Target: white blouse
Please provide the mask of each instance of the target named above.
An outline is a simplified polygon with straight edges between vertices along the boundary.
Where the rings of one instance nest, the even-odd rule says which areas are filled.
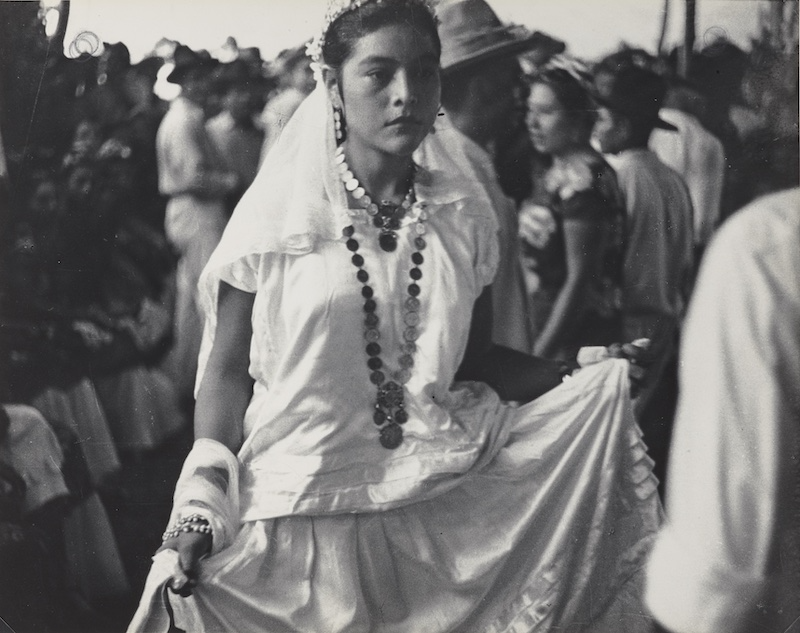
[[[417,214],[428,213],[422,264],[420,323],[412,377],[406,385],[405,406],[409,416],[401,446],[393,451],[380,446],[378,429],[372,419],[378,389],[370,382],[365,347],[364,300],[345,240],[320,240],[308,254],[263,253],[244,256],[216,274],[234,287],[255,293],[250,371],[257,384],[244,421],[245,441],[240,451],[242,520],[255,520],[295,514],[316,514],[384,509],[441,493],[484,456],[491,456],[508,411],[491,388],[478,383],[452,384],[466,347],[474,302],[494,276],[498,261],[497,228],[491,209],[475,208],[469,185],[437,180],[436,173],[425,172],[429,184],[416,186],[417,201],[398,231],[398,250],[387,254],[377,244],[378,231],[367,223],[364,211],[354,211],[355,235],[378,307],[381,355],[387,375],[398,368],[409,274]]]

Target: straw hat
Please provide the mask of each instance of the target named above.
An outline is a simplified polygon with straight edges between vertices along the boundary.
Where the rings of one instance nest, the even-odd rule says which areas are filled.
[[[437,5],[437,16],[440,21],[439,32],[442,45],[441,67],[446,74],[470,65],[497,57],[523,53],[536,47],[542,34],[531,32],[522,25],[504,25],[485,0],[446,0]]]

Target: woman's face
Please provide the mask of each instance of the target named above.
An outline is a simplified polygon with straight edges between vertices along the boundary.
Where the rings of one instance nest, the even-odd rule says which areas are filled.
[[[403,24],[383,27],[360,38],[341,68],[336,81],[329,81],[328,87],[336,104],[340,90],[346,124],[349,152],[367,151],[409,157],[433,127],[440,101],[439,59],[432,39],[409,25]]]
[[[532,142],[537,151],[551,155],[558,155],[584,141],[588,144],[588,134],[584,134],[585,139],[581,139],[582,134],[579,124],[563,107],[552,88],[545,84],[536,83],[532,86],[528,101],[528,113],[527,122]]]

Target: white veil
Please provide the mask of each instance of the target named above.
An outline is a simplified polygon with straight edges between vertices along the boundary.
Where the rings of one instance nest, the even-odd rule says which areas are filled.
[[[254,292],[254,280],[248,280],[244,259],[269,253],[299,255],[312,251],[319,240],[333,240],[341,237],[343,228],[351,222],[347,210],[347,197],[332,159],[336,148],[332,107],[322,81],[298,108],[265,158],[254,181],[237,205],[218,245],[201,275],[198,288],[198,301],[206,320],[199,361],[196,389],[200,382],[208,359],[215,330],[219,282],[223,280],[244,290]]]

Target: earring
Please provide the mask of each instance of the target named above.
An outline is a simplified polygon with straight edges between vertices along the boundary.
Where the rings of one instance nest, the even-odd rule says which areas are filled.
[[[344,139],[345,133],[345,129],[346,125],[344,120],[344,116],[341,108],[335,107],[334,106],[333,111],[335,134],[337,142],[341,143]]]

